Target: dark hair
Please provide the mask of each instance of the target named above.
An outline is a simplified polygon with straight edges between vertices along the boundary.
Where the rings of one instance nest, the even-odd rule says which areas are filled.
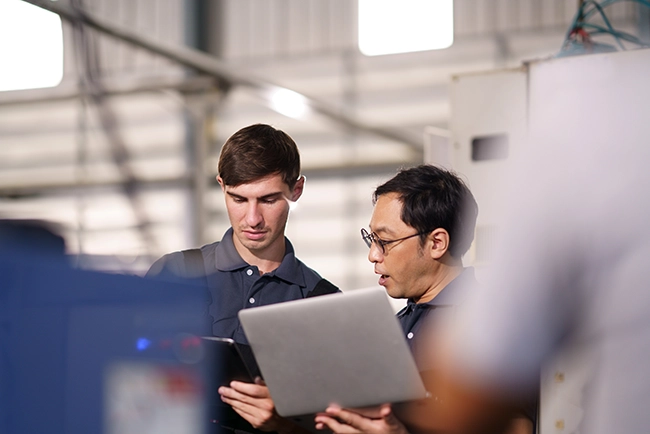
[[[469,248],[474,237],[474,231],[478,210],[477,204],[471,192],[462,180],[453,172],[431,165],[422,165],[407,169],[401,169],[396,176],[378,187],[373,194],[373,205],[381,195],[391,193],[397,193],[402,204],[401,218],[403,222],[412,227],[422,234],[420,239],[422,244],[429,233],[435,229],[442,228],[449,232],[450,244],[448,250],[453,257],[461,257]]]
[[[261,124],[255,124],[241,129],[233,134],[223,145],[218,164],[218,173],[226,185],[234,186],[255,181],[273,174],[280,174],[287,185],[292,189],[300,175],[300,156],[295,141],[287,134],[269,125]]]

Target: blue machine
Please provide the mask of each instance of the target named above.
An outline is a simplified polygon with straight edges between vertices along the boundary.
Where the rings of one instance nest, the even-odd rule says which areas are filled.
[[[59,259],[20,254],[8,255],[6,250],[0,256],[0,434],[63,433],[67,434],[149,432],[174,432],[177,424],[184,425],[183,432],[200,434],[204,432],[204,354],[198,336],[209,334],[206,318],[206,289],[198,285],[155,281],[136,277],[75,270]]]

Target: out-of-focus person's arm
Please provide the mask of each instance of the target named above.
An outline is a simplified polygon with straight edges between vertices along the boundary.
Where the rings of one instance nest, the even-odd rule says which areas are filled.
[[[247,421],[255,428],[264,431],[277,432],[281,434],[305,433],[306,431],[289,420],[277,414],[274,403],[272,399],[268,388],[262,381],[258,379],[255,384],[236,381],[231,382],[229,387],[223,386],[219,388],[219,393],[223,402],[228,404],[243,418]]]
[[[408,428],[408,433],[429,434],[530,434],[534,432],[533,422],[528,418],[520,415],[517,400],[503,394],[498,390],[479,387],[474,387],[473,383],[465,383],[457,378],[448,375],[448,370],[444,368],[434,374],[429,375],[425,383],[429,390],[435,390],[436,399],[405,404],[400,410],[399,415]]]
[[[506,434],[531,434],[534,432],[534,428],[533,424],[531,420],[525,417],[517,417],[510,420],[504,432]]]

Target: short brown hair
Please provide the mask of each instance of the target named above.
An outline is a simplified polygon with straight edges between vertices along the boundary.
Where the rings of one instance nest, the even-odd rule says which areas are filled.
[[[292,189],[300,175],[300,156],[296,143],[288,134],[269,125],[263,124],[255,124],[243,128],[234,133],[223,145],[218,164],[218,172],[225,185],[234,186],[255,181],[270,175],[280,174],[287,185]]]

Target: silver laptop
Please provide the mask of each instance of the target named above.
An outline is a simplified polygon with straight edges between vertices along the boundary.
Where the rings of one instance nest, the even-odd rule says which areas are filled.
[[[259,307],[239,311],[239,317],[256,359],[276,406],[277,412],[284,417],[300,416],[324,411],[331,402],[346,407],[364,407],[390,402],[399,402],[426,397],[426,392],[400,325],[394,314],[385,291],[379,288],[364,289]]]

